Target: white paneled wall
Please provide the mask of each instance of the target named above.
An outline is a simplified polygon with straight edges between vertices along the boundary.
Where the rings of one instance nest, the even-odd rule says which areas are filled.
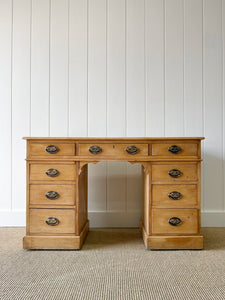
[[[0,0],[0,124],[1,144],[0,148],[1,166],[0,179],[1,185],[0,226],[16,226],[25,224],[25,143],[22,136],[88,136],[92,137],[155,136],[206,136],[203,144],[202,219],[204,226],[225,226],[225,75],[225,0]],[[141,208],[141,195],[142,191],[140,166],[121,162],[108,162],[89,166],[89,216],[92,226],[138,226]]]

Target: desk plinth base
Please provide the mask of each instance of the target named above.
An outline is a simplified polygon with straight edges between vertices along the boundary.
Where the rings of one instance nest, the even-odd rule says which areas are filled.
[[[56,249],[54,250],[61,249],[81,249],[81,248],[89,230],[89,222],[87,222],[82,231],[80,235],[81,236],[25,236],[23,239],[23,248],[26,249]]]
[[[142,229],[142,234],[144,242],[146,249],[153,250],[172,250],[172,249],[176,250],[199,249],[203,249],[204,242],[203,240],[203,236],[152,236],[148,236],[143,226]]]

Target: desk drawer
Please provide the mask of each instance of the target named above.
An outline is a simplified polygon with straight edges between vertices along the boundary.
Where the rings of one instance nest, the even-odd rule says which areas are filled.
[[[50,141],[46,143],[30,143],[28,148],[29,152],[28,155],[33,156],[47,156],[50,158],[52,158],[56,156],[74,156],[75,154],[75,144],[63,143],[55,143],[54,141]]]
[[[33,234],[52,234],[50,235],[59,234],[75,234],[75,210],[73,209],[30,209],[30,233]],[[50,225],[46,224],[49,223]]]
[[[163,207],[174,208],[181,208],[185,207],[190,208],[196,207],[198,203],[197,189],[197,185],[186,185],[178,184],[180,185],[154,184],[156,185],[152,185],[152,205],[155,206],[165,208]]]
[[[155,234],[169,234],[167,235],[174,234],[179,234],[183,235],[192,234],[197,234],[198,232],[198,210],[196,209],[153,209],[152,212],[152,233]]]
[[[91,144],[81,143],[83,144],[79,144],[79,155],[84,156],[114,156],[131,157],[138,156],[136,157],[144,156],[148,156],[148,144],[137,144],[139,143],[133,144],[112,144],[114,143],[106,144],[102,144],[104,143],[98,144]]]
[[[160,182],[170,182],[189,181],[194,181],[198,180],[197,165],[198,164],[191,163],[187,164],[179,163],[170,163],[166,164],[153,164],[152,167],[152,181],[155,182],[155,181]]]
[[[59,205],[75,205],[75,185],[32,185],[34,184],[30,185],[30,205],[46,205],[50,206]]]
[[[60,164],[56,163],[48,164],[50,163],[36,164],[34,163],[30,165],[30,180],[33,181],[51,181],[55,182],[60,181],[74,181],[75,179],[75,164]]]
[[[168,156],[176,158],[178,156],[197,156],[198,154],[198,144],[196,143],[153,143],[152,146],[152,155],[155,156]]]

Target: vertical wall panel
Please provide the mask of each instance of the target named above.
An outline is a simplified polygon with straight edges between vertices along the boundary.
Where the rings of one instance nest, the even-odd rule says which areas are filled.
[[[12,72],[12,198],[12,208],[15,210],[25,209],[26,193],[26,184],[25,163],[24,159],[26,156],[25,143],[22,139],[23,136],[29,136],[30,132],[30,34],[31,2],[28,0],[13,0],[13,36],[12,61],[13,65]]]
[[[50,33],[50,101],[50,136],[68,136],[68,0],[55,0],[51,2],[51,11],[50,20],[51,24]]]
[[[185,11],[184,20],[184,43],[185,47],[184,52],[184,136],[203,136],[203,127],[202,104],[202,20],[202,0],[185,0],[184,13]]]
[[[127,197],[126,210],[129,212],[139,212],[139,219],[134,221],[136,221],[136,225],[138,226],[140,219],[141,215],[142,199],[142,174],[141,165],[139,164],[128,164],[127,167]]]
[[[106,136],[106,57],[106,16],[107,6],[105,0],[94,0],[89,1],[88,14],[89,18],[88,23],[88,136]],[[88,193],[89,207],[90,211],[94,208],[95,211],[105,211],[107,207],[106,198],[107,193],[106,186],[106,176],[107,172],[106,167],[106,163],[103,162],[96,165],[89,165],[88,171],[90,176],[88,182],[89,188]]]
[[[127,113],[127,136],[145,136],[146,132],[146,119],[145,76],[145,43],[144,39],[145,35],[145,9],[144,0],[127,0],[126,29],[127,38],[126,45],[126,87],[127,107],[126,105]],[[137,164],[133,165],[129,164],[127,166],[127,202],[126,207],[127,211],[137,210],[140,211],[141,205],[141,166]]]
[[[125,70],[125,42],[126,38],[125,31],[125,0],[108,0],[108,5],[107,9],[108,13],[107,24],[107,136],[116,137],[125,136],[126,127],[125,116],[125,95],[126,97],[125,84],[126,77]]]
[[[1,165],[1,169],[5,171],[0,171],[0,181],[2,185],[1,194],[0,209],[11,209],[11,60],[12,18],[12,1],[6,0],[0,1],[0,67],[0,130],[0,134],[2,142],[4,141],[4,148],[3,145],[0,148]]]
[[[69,13],[69,136],[87,136],[87,0],[70,0]]]
[[[164,131],[164,91],[164,37],[164,0],[146,0],[145,14],[146,28],[145,33],[146,55],[146,81],[147,117],[147,121],[146,136],[164,136],[165,132]]]
[[[203,14],[202,16],[203,8],[203,0],[185,0],[184,3],[184,136],[204,136],[203,123],[204,118],[203,113],[203,76],[202,72],[203,68],[203,49],[202,45],[203,37]],[[204,206],[204,199],[203,188],[202,191],[202,209]],[[204,147],[202,143],[202,155],[204,155]],[[202,174],[204,171],[204,162],[202,165]],[[204,184],[202,175],[202,185]]]
[[[126,19],[126,34],[127,38],[126,45],[126,87],[127,107],[126,105],[127,113],[127,136],[145,136],[145,76],[145,55],[144,44],[145,46],[144,37],[144,0],[128,0],[126,10],[127,10]]]
[[[222,125],[223,127],[222,114],[223,109],[222,102],[222,17],[221,19],[222,4],[221,0],[205,0],[204,3],[204,78],[204,91],[205,113],[205,135],[206,137],[204,161],[204,196],[205,210],[219,210],[223,209],[223,160],[222,162],[223,155],[222,150],[223,136]]]
[[[165,130],[165,136],[183,136],[184,132],[184,123],[183,100],[183,45],[183,8],[183,0],[166,0],[165,3]]]
[[[89,164],[88,167],[88,211],[91,212],[95,212],[106,211],[107,209],[107,197],[106,182],[107,178],[106,177],[107,173],[106,162],[100,162],[96,164]]]
[[[108,0],[107,13],[107,136],[125,136],[125,128],[126,124],[125,117],[125,0]],[[107,162],[107,211],[125,211],[126,203],[126,163],[122,162]]]
[[[126,214],[125,210],[126,210],[126,178],[126,163],[122,162],[108,162],[107,165],[107,211],[123,211],[125,215]]]
[[[225,212],[225,135],[224,137],[225,133],[225,0],[222,0],[222,28],[223,50],[222,57],[223,55],[223,72],[222,76],[223,90],[223,209]]]
[[[88,34],[89,32],[88,41],[88,70],[89,72],[88,77],[88,136],[106,136],[106,68],[106,0],[93,0],[89,2],[89,11]]]
[[[31,136],[48,136],[49,132],[49,24],[50,2],[49,0],[33,0],[32,4],[31,45]]]

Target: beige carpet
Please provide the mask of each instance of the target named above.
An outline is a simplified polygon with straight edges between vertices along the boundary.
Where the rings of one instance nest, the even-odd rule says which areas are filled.
[[[153,251],[145,250],[139,231],[135,229],[107,229],[91,230],[87,239],[81,251],[60,251],[22,250],[22,238],[25,232],[24,228],[0,228],[0,299],[86,299],[90,300],[111,299],[165,299],[194,300],[225,299],[225,228],[204,228],[203,233],[205,237],[205,250],[199,251]]]

